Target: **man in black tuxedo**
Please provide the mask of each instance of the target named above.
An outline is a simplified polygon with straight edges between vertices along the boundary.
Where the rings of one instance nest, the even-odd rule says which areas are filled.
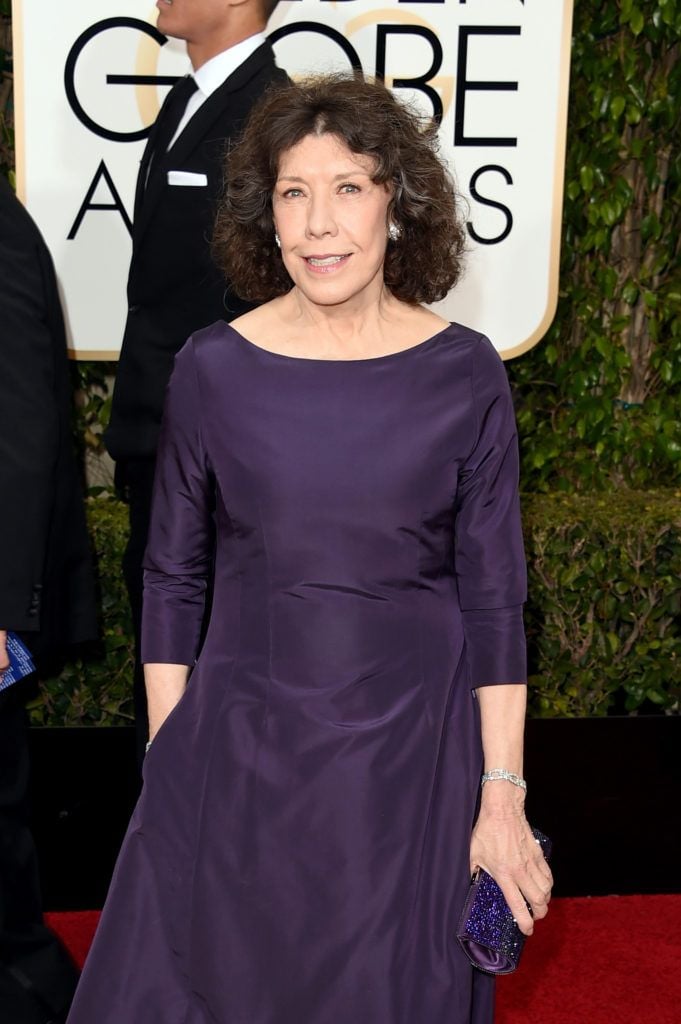
[[[7,665],[6,632],[19,632],[35,659],[96,636],[94,585],[81,489],[72,445],[71,400],[64,327],[51,257],[36,227],[4,178],[0,177],[0,544],[0,680]],[[78,976],[53,934],[43,924],[36,855],[28,824],[28,741],[25,702],[35,681],[29,678],[0,691],[0,1021],[15,1024],[45,1024],[64,1020]]]
[[[285,72],[276,67],[273,50],[263,33],[277,0],[158,0],[158,27],[164,34],[185,40],[194,72],[171,89],[150,135],[140,166],[135,200],[132,259],[128,279],[129,309],[115,385],[110,422],[104,436],[107,449],[116,462],[116,482],[129,503],[131,533],[124,561],[124,572],[130,597],[138,650],[142,594],[142,559],[147,537],[156,450],[165,392],[176,353],[191,333],[220,319],[231,320],[249,308],[233,294],[210,258],[210,241],[216,203],[222,187],[224,158],[229,142],[236,139],[253,104],[271,84],[288,81]],[[142,757],[148,729],[143,675],[137,658],[135,677],[135,701],[139,753]]]

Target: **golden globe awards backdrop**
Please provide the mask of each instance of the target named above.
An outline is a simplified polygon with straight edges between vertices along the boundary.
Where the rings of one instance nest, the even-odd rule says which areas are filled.
[[[279,64],[292,74],[356,68],[369,75],[381,75],[396,93],[439,121],[442,151],[451,164],[465,202],[470,249],[465,280],[437,308],[441,314],[486,332],[505,358],[526,351],[542,337],[554,315],[557,296],[572,0],[281,0],[268,26]],[[189,67],[183,43],[165,39],[155,28],[155,7],[147,0],[72,0],[50,5],[41,0],[14,0],[18,193],[43,231],[54,257],[63,294],[72,353],[81,358],[115,359],[120,346],[126,312],[125,296],[135,178],[146,134],[172,81]]]

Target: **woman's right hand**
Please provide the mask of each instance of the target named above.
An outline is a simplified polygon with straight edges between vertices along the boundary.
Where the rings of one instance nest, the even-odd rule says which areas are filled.
[[[155,663],[146,663],[143,667],[147,696],[149,724],[149,742],[153,740],[168,716],[184,694],[190,670],[189,666],[177,664]]]

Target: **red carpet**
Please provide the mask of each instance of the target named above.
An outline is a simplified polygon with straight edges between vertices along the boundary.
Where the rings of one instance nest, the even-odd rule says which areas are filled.
[[[681,895],[673,896],[637,896],[560,899],[553,901],[549,918],[537,925],[535,935],[528,941],[518,973],[499,980],[496,1024],[679,1024],[681,1020]],[[82,964],[99,916],[98,912],[46,914],[48,924],[60,935],[78,963]]]

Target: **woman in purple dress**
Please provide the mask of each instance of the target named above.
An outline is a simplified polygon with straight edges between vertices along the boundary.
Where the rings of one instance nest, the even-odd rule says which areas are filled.
[[[423,308],[446,294],[458,277],[463,240],[452,183],[435,152],[435,135],[378,84],[326,77],[276,91],[255,112],[229,165],[227,190],[218,218],[214,248],[237,292],[263,305],[230,324],[221,322],[192,336],[178,356],[167,399],[146,565],[143,643],[151,726],[143,792],[131,822],[100,925],[69,1020],[81,1024],[491,1024],[494,980],[471,968],[454,936],[473,867],[481,865],[498,880],[523,932],[546,913],[552,878],[523,814],[522,745],[526,671],[522,622],[525,576],[518,504],[516,430],[504,367],[488,339]],[[215,585],[207,634],[201,644],[206,585],[212,574]],[[481,787],[482,772],[500,775]]]

